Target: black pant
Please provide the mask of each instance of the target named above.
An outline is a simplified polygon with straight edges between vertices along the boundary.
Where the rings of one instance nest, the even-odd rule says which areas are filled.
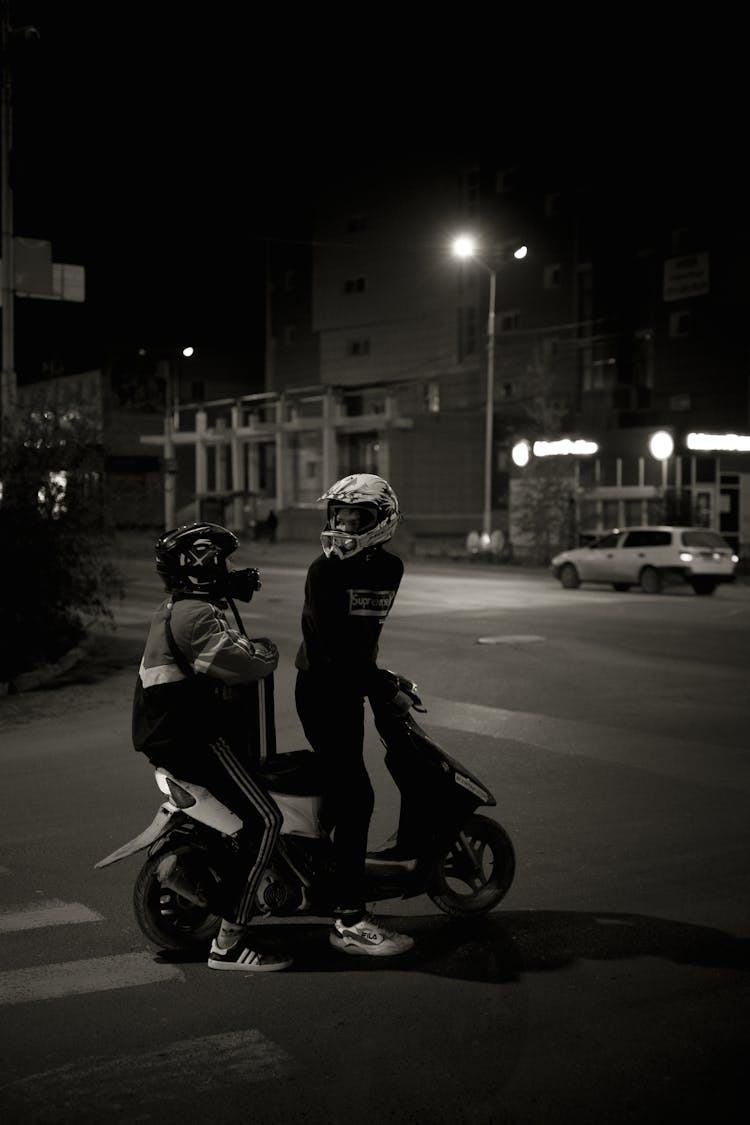
[[[241,882],[239,891],[227,910],[227,919],[243,925],[250,924],[254,911],[254,903],[258,885],[276,844],[282,823],[282,816],[278,807],[254,777],[245,760],[233,751],[226,739],[219,737],[209,746],[191,750],[183,749],[170,755],[161,754],[158,762],[152,760],[153,765],[160,765],[174,774],[176,778],[193,782],[204,787],[243,821],[242,841],[251,859],[250,870]]]
[[[365,862],[369,827],[374,805],[374,793],[364,761],[364,696],[344,692],[326,678],[311,672],[298,671],[295,692],[296,707],[306,738],[321,763],[323,776],[322,824],[329,831],[333,830],[334,885],[334,914],[350,923],[365,914]]]

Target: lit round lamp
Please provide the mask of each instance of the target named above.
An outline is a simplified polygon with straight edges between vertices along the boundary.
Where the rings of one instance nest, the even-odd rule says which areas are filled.
[[[663,461],[669,458],[672,454],[674,450],[674,442],[672,437],[667,431],[657,431],[650,436],[649,443],[649,450],[652,456],[659,461]]]
[[[530,457],[530,447],[527,441],[523,440],[516,443],[513,447],[511,453],[512,460],[517,467],[523,467],[528,464]]]

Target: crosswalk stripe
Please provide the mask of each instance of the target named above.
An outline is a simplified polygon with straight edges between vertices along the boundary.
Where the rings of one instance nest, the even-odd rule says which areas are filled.
[[[12,1082],[2,1089],[3,1104],[26,1115],[24,1119],[40,1123],[46,1120],[73,1121],[82,1112],[96,1105],[98,1118],[105,1121],[111,1112],[118,1119],[124,1105],[153,1107],[170,1099],[172,1091],[188,1090],[191,1096],[223,1092],[228,1086],[255,1083],[285,1076],[299,1066],[284,1050],[254,1028],[171,1042],[155,1049],[115,1057],[96,1055]],[[154,1120],[158,1120],[159,1112],[153,1112]]]
[[[44,900],[14,911],[0,912],[0,932],[4,933],[59,925],[103,921],[102,916],[80,903],[68,903],[58,900]]]
[[[0,972],[0,1004],[12,1004],[60,998],[68,996],[162,982],[170,980],[184,980],[184,974],[176,965],[157,963],[149,953],[133,953],[120,955],[51,964]]]

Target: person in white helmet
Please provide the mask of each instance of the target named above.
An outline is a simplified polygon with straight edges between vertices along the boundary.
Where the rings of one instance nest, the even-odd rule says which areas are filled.
[[[382,627],[395,599],[404,571],[402,560],[383,546],[393,535],[401,519],[397,496],[386,480],[373,474],[358,473],[340,479],[318,499],[327,502],[327,520],[321,536],[322,553],[308,567],[301,623],[303,637],[296,656],[296,707],[306,738],[322,764],[324,783],[321,817],[325,827],[333,832],[333,924],[330,943],[345,953],[384,956],[405,952],[415,944],[410,936],[392,932],[366,913],[365,861],[374,794],[363,756],[365,697],[373,707],[388,707],[395,713],[406,713],[412,701],[384,677],[376,664]]]

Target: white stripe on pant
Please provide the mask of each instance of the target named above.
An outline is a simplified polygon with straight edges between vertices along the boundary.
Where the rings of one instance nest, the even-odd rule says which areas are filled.
[[[258,884],[270,858],[277,841],[282,822],[282,816],[277,806],[259,785],[232,751],[224,739],[220,738],[212,745],[212,749],[219,763],[226,772],[228,776],[257,812],[263,824],[263,834],[252,866],[248,874],[245,890],[235,909],[237,916],[234,920],[239,924],[246,924],[250,922],[254,913],[253,907]]]

